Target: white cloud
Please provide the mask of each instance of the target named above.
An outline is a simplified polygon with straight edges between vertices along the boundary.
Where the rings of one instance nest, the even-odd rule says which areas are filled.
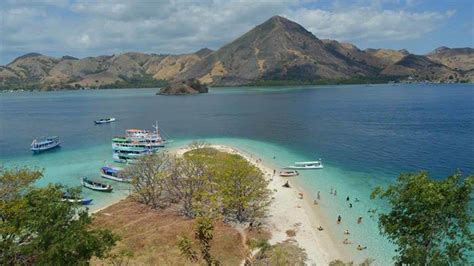
[[[433,12],[409,12],[401,10],[381,10],[370,8],[358,8],[346,10],[340,10],[330,11],[318,9],[308,9],[304,8],[288,13],[289,19],[294,19],[300,23],[317,36],[321,38],[327,38],[350,41],[364,40],[370,42],[393,40],[406,40],[419,38],[426,34],[435,30],[438,25],[453,15],[454,11],[450,10],[445,13]]]
[[[440,12],[411,12],[404,10],[384,10],[380,8],[386,0],[382,0],[375,4],[364,4],[369,7],[354,6],[346,9],[343,4],[335,4],[331,7],[323,8],[305,8],[305,1],[291,0],[238,0],[234,1],[218,0],[189,1],[169,0],[156,1],[106,0],[95,2],[84,0],[69,2],[65,0],[33,1],[16,1],[0,2],[1,30],[0,41],[2,52],[2,63],[26,52],[39,52],[58,56],[68,54],[81,57],[86,56],[134,51],[161,53],[181,53],[192,52],[204,47],[215,49],[236,38],[256,25],[277,14],[282,14],[306,27],[318,37],[350,41],[364,40],[369,41],[412,39],[419,38],[435,29],[437,25],[453,15],[453,11]],[[5,54],[11,57],[5,60]]]

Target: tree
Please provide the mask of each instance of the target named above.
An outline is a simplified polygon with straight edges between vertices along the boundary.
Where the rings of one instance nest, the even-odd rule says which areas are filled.
[[[202,259],[205,261],[208,266],[216,265],[220,265],[219,261],[214,258],[211,253],[211,242],[214,236],[214,227],[211,218],[206,216],[202,216],[197,219],[195,230],[195,238],[199,243],[199,247]],[[182,236],[178,242],[178,246],[183,256],[192,262],[198,262],[197,253],[192,247],[192,241],[188,238],[186,236]]]
[[[251,164],[241,156],[224,153],[220,164],[216,165],[214,169],[216,181],[218,188],[218,192],[221,197],[223,208],[223,213],[227,218],[234,219],[240,222],[252,221],[263,216],[271,202],[271,192],[268,188],[268,182],[264,177],[262,172],[256,167]]]
[[[126,169],[126,175],[132,177],[132,186],[133,196],[140,202],[150,206],[153,208],[161,208],[166,207],[169,203],[169,196],[166,192],[166,183],[172,174],[172,170],[174,167],[176,158],[168,153],[164,152],[142,157],[137,161],[137,163],[131,166]]]
[[[387,189],[377,188],[372,192],[371,198],[379,198],[387,201],[392,209],[387,213],[379,214],[379,226],[382,233],[398,246],[398,255],[394,258],[397,263],[416,265],[446,265],[454,263],[466,263],[466,253],[473,250],[474,236],[470,230],[469,226],[473,222],[472,211],[469,207],[469,203],[474,181],[472,176],[463,178],[459,172],[442,180],[430,179],[427,172],[400,174],[395,185],[390,185]]]
[[[22,169],[5,170],[0,170],[0,183],[8,185],[1,187],[0,210],[0,265],[23,264],[50,264],[55,265],[78,264],[87,264],[92,256],[105,257],[118,238],[108,230],[90,229],[91,219],[87,211],[78,205],[62,201],[65,191],[75,197],[79,195],[77,189],[66,189],[59,185],[51,185],[41,188],[33,187],[33,182],[41,176],[41,172]],[[21,183],[22,187],[8,186]]]

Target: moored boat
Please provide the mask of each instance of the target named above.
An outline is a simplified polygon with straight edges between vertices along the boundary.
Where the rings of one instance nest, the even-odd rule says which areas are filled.
[[[123,173],[123,169],[115,167],[111,167],[105,166],[107,167],[102,167],[100,171],[101,171],[101,177],[112,180],[120,182],[129,182],[132,180],[129,178],[124,176]]]
[[[283,177],[288,177],[297,176],[299,175],[298,171],[294,170],[288,170],[286,171],[280,171],[279,175]]]
[[[322,169],[323,167],[323,165],[321,159],[316,161],[299,162],[295,162],[294,165],[286,167],[284,168],[289,169],[302,169],[300,170],[307,169]]]
[[[113,117],[110,118],[104,118],[97,120],[94,121],[96,125],[97,124],[104,124],[114,122],[117,120]]]
[[[32,152],[37,153],[55,148],[60,146],[61,143],[60,142],[59,137],[55,136],[51,136],[53,137],[48,137],[44,139],[40,140],[36,139],[35,138],[31,144],[31,151],[34,151]]]
[[[83,186],[92,190],[104,192],[111,192],[113,189],[111,185],[92,180],[87,178],[88,177],[84,177],[80,179]]]
[[[92,199],[78,198],[74,198],[69,195],[65,194],[64,193],[62,200],[63,201],[71,203],[79,203],[83,205],[89,205],[94,200]]]

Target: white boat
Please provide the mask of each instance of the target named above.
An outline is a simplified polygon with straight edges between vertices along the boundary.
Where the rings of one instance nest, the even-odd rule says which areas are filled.
[[[113,189],[111,185],[92,180],[87,178],[88,177],[84,177],[80,179],[83,186],[92,190],[104,192],[111,192]]]
[[[31,144],[31,151],[35,152],[33,153],[38,153],[44,151],[58,147],[61,144],[59,138],[60,137],[54,136],[53,137],[49,137],[43,140],[40,140],[34,139],[32,143]]]
[[[104,118],[97,120],[93,121],[96,123],[94,124],[104,124],[114,122],[116,121],[116,119],[112,117],[113,118]]]
[[[130,179],[124,176],[123,174],[123,170],[122,168],[112,167],[102,167],[100,171],[101,173],[101,177],[112,180],[120,182],[130,182]]]
[[[323,165],[321,159],[320,160],[314,161],[299,162],[295,162],[294,165],[286,167],[286,169],[302,169],[300,170],[307,169],[322,169],[323,167]]]
[[[285,171],[280,171],[279,175],[283,177],[288,177],[297,176],[299,175],[298,171],[294,170],[287,170]]]

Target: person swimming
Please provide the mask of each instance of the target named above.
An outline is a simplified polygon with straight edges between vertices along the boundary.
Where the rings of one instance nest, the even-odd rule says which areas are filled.
[[[346,237],[343,242],[343,244],[347,245],[348,244],[352,244],[352,242],[350,242]]]
[[[346,201],[349,201],[350,199],[348,195],[346,198]]]
[[[351,204],[353,203],[349,203],[349,208],[352,208],[353,205]]]
[[[341,216],[339,215],[338,214],[337,223],[338,224],[340,224],[342,220]]]
[[[357,221],[357,222],[359,225],[362,221],[362,217],[359,217]]]
[[[334,192],[334,196],[338,195],[337,194],[337,190],[335,188]]]
[[[345,235],[349,235],[350,234],[349,230],[346,229],[344,232]]]
[[[363,246],[359,245],[357,246],[357,250],[361,251],[362,250],[367,249],[367,246],[361,247]]]
[[[357,198],[355,198],[355,202],[358,202],[361,201]]]
[[[317,194],[317,199],[320,200],[320,191],[318,191]]]

